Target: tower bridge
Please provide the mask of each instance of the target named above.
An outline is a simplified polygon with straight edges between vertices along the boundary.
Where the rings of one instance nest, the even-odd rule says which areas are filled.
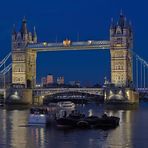
[[[25,19],[23,19],[21,28],[19,32],[17,32],[15,28],[13,28],[12,39],[12,83],[15,84],[22,84],[27,88],[34,88],[36,83],[36,60],[37,54],[38,52],[51,51],[56,51],[79,50],[91,50],[89,51],[96,49],[100,50],[105,49],[110,49],[111,61],[111,82],[118,86],[128,86],[132,83],[133,79],[132,74],[132,56],[131,52],[133,47],[133,37],[132,28],[130,24],[126,19],[124,15],[121,13],[119,17],[119,20],[117,24],[116,24],[112,21],[110,28],[110,41],[104,40],[93,40],[81,41],[75,42],[68,39],[67,39],[62,42],[53,43],[49,43],[45,42],[41,43],[37,41],[37,34],[35,28],[34,29],[33,33],[29,32],[27,27],[27,23]]]
[[[33,89],[34,91],[33,93],[37,95],[38,94],[42,95],[47,93],[48,94],[60,91],[66,91],[66,89],[60,89],[62,90],[54,89],[49,90],[45,89],[35,89],[36,81],[36,60],[38,52],[53,51],[57,51],[80,50],[96,50],[96,49],[100,50],[109,49],[111,58],[111,83],[115,84],[115,86],[120,87],[128,88],[133,87],[134,83],[136,84],[137,79],[137,87],[138,89],[139,79],[137,78],[136,81],[133,77],[133,33],[131,24],[127,20],[123,14],[121,13],[119,17],[118,23],[116,23],[112,20],[110,28],[110,40],[95,40],[79,41],[77,42],[67,39],[62,42],[49,43],[45,42],[37,42],[37,35],[35,27],[32,33],[28,31],[26,19],[23,19],[21,29],[17,32],[14,25],[12,36],[12,84],[19,85],[23,86],[23,89]],[[144,87],[148,87],[146,81],[147,69],[147,62],[139,59],[141,57],[136,56],[141,62],[144,66],[144,68],[141,68],[141,74],[137,73],[137,77],[141,77],[141,79],[144,83]],[[95,90],[90,89],[88,90],[84,88],[79,89],[75,89],[74,91],[84,91],[95,92],[96,91],[100,92],[103,90],[93,89]],[[146,78],[142,79],[143,72],[145,77]],[[138,71],[138,65],[137,68]]]

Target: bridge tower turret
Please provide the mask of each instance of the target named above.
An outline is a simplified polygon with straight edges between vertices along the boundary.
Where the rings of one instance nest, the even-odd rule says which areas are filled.
[[[36,43],[37,43],[37,35],[35,26],[34,25],[33,37],[33,42]]]
[[[22,24],[20,29],[21,30],[17,32],[14,25],[12,35],[12,72],[12,84],[19,84],[24,86],[25,88],[32,87],[35,85],[36,75],[36,53],[31,51],[26,48],[28,44],[35,43],[37,42],[37,34],[35,40],[34,33],[29,32],[27,26],[27,22],[25,18],[22,20]],[[35,33],[36,35],[36,32]]]
[[[110,45],[111,63],[111,82],[115,84],[117,86],[122,86],[129,87],[131,84],[133,80],[132,73],[132,56],[131,51],[133,47],[133,36],[131,26],[127,21],[125,16],[121,13],[120,14],[119,20],[116,25],[112,19],[112,21],[110,29]]]

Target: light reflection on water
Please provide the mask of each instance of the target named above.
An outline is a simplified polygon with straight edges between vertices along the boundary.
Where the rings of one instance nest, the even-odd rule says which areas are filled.
[[[59,130],[52,126],[48,127],[31,126],[27,126],[27,121],[29,110],[8,110],[0,109],[0,148],[85,148],[137,148],[142,146],[142,148],[147,148],[148,142],[148,104],[142,102],[140,106],[137,110],[104,110],[104,107],[100,105],[90,104],[83,106],[76,107],[82,112],[89,114],[90,112],[96,115],[101,115],[104,111],[108,114],[113,115],[120,117],[120,125],[116,129],[108,130],[93,129],[81,130],[76,129],[64,130]]]

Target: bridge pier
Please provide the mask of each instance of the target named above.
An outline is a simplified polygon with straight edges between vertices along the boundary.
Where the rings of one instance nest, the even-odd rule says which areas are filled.
[[[35,105],[43,105],[43,98],[45,97],[41,96],[35,96],[37,97],[33,96],[32,100],[32,104]]]
[[[120,108],[120,106],[123,107],[129,107],[138,106],[139,102],[139,93],[135,90],[131,88],[121,87],[106,87],[104,92],[105,98],[104,96],[105,100],[105,104],[107,105],[111,105],[115,109],[117,108],[115,107]]]
[[[126,88],[126,92],[129,102],[133,104],[139,104],[139,93],[135,90],[128,88]]]
[[[11,88],[7,90],[6,97],[6,104],[11,104],[11,102],[14,106],[15,104],[22,105],[31,105],[33,102],[33,98],[32,100],[33,96],[32,89],[22,88]]]

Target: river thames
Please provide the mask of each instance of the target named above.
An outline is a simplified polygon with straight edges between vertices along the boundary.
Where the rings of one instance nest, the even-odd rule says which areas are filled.
[[[53,126],[46,127],[36,126],[27,126],[27,122],[29,114],[29,109],[20,110],[12,109],[14,110],[0,108],[0,148],[147,148],[148,146],[148,102],[141,102],[138,109],[134,110],[105,110],[103,105],[90,104],[77,106],[77,109],[84,113],[93,112],[94,115],[101,115],[104,111],[111,115],[115,116],[120,117],[120,124],[117,128],[109,130],[93,129],[87,129],[83,130],[79,129],[61,130],[57,129]]]

